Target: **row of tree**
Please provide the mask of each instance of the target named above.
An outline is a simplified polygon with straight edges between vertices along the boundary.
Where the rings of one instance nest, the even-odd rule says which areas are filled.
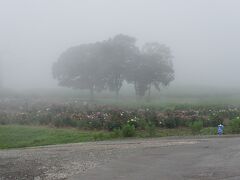
[[[125,35],[120,34],[110,39],[100,42],[89,44],[83,44],[78,46],[72,47],[65,51],[53,65],[53,77],[59,81],[59,85],[79,89],[86,89],[90,90],[91,96],[92,98],[95,91],[109,90],[115,92],[117,97],[124,81],[134,85],[135,90],[137,97],[143,97],[147,91],[150,93],[151,87],[155,87],[159,91],[161,86],[167,86],[174,78],[174,72],[172,62],[172,56],[169,48],[164,45],[157,43],[147,43],[141,48],[137,47],[135,38]]]

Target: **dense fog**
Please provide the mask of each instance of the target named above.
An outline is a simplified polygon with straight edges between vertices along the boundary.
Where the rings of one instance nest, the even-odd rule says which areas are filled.
[[[52,64],[58,59],[62,52],[71,47],[81,44],[102,41],[121,33],[135,37],[139,46],[150,41],[156,41],[165,44],[170,47],[174,56],[173,62],[175,73],[175,80],[171,85],[193,85],[204,86],[237,87],[240,83],[239,75],[240,59],[239,47],[240,39],[240,13],[239,9],[240,5],[240,1],[236,0],[151,0],[123,0],[119,1],[107,0],[96,1],[92,0],[33,0],[0,0],[0,43],[1,73],[3,85],[7,88],[21,89],[36,88],[53,88],[57,87],[57,83],[52,76]]]

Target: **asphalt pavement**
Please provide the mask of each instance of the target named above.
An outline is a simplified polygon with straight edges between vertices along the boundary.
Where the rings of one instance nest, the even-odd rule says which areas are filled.
[[[188,180],[192,179],[211,180],[215,179],[240,180],[240,137],[215,137],[217,138],[203,139],[199,139],[195,141],[191,139],[177,139],[176,142],[183,142],[178,144],[170,144],[165,146],[161,146],[161,143],[150,146],[139,146],[135,152],[123,156],[117,159],[113,159],[109,162],[92,169],[85,173],[74,176],[69,179],[74,180],[80,179],[83,180]],[[157,141],[161,142],[161,138]],[[186,142],[194,142],[189,144]]]

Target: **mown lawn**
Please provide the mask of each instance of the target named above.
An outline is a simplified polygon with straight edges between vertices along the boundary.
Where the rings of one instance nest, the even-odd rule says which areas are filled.
[[[1,125],[0,128],[0,149],[15,148],[29,147],[47,145],[60,144],[69,143],[73,143],[91,141],[95,140],[97,132],[93,131],[82,131],[74,129],[60,129],[44,127],[29,126],[13,125]],[[109,139],[110,137],[108,132],[101,132],[103,140],[104,139]]]

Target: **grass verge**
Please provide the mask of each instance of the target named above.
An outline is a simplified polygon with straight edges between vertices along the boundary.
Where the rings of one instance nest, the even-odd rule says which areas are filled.
[[[115,139],[118,138],[123,138],[123,134],[120,130],[111,132],[103,131],[86,131],[74,129],[60,128],[55,128],[35,126],[11,125],[0,125],[0,149],[18,148],[29,147],[41,146],[46,145],[51,145],[72,143],[87,142],[91,141]],[[191,128],[177,128],[175,129],[156,129],[153,134],[146,131],[136,131],[135,137],[141,138],[154,137],[179,136],[189,136],[193,135]],[[212,135],[216,134],[216,128],[203,128],[199,133],[199,135]]]
[[[81,142],[92,141],[97,140],[96,135],[96,134],[100,132],[90,131],[82,131],[74,129],[60,129],[44,127],[31,126],[11,125],[1,125],[0,128],[0,149],[14,148],[31,147],[35,146],[52,145],[56,144],[75,143]],[[110,133],[108,132],[102,132],[101,133],[102,139],[110,139]]]

